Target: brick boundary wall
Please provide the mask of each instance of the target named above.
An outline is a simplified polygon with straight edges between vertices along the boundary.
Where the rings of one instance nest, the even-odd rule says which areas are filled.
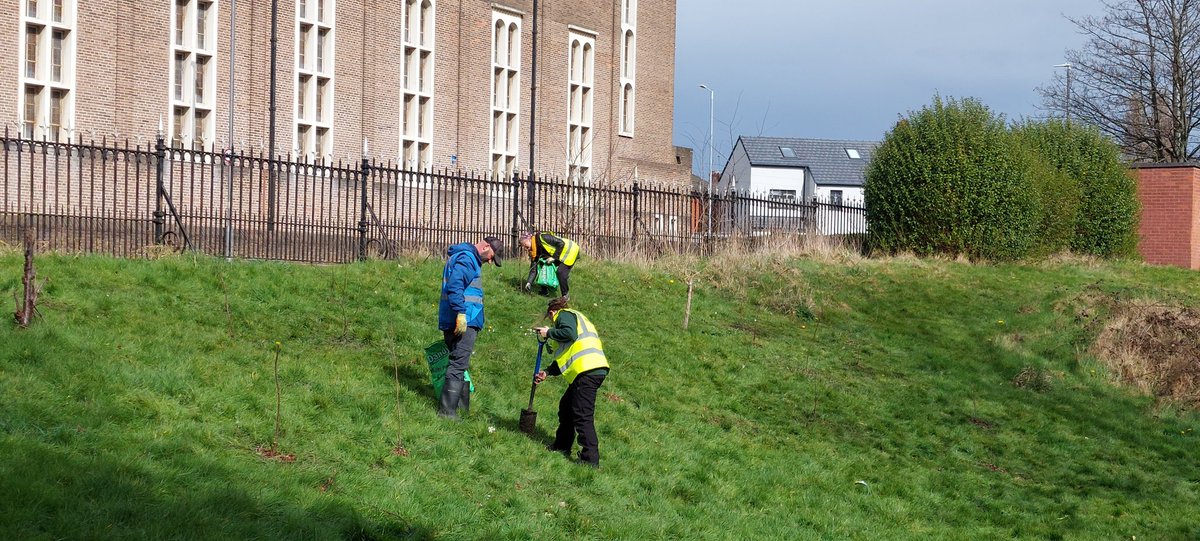
[[[1155,164],[1135,167],[1139,198],[1143,208],[1138,233],[1138,251],[1145,261],[1152,264],[1177,266],[1200,271],[1200,164]]]

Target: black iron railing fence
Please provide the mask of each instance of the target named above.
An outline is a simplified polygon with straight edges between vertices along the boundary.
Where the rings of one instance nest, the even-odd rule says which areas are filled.
[[[161,138],[149,143],[24,140],[6,130],[0,140],[3,202],[0,206],[0,241],[16,244],[26,227],[33,227],[45,250],[137,256],[164,246],[229,257],[317,262],[343,262],[372,257],[392,258],[403,252],[442,253],[447,245],[493,235],[511,239],[508,255],[514,255],[518,232],[530,229],[555,231],[580,242],[590,254],[602,257],[630,250],[703,252],[728,239],[752,239],[772,234],[831,235],[852,241],[866,235],[865,211],[862,205],[788,201],[741,195],[713,196],[688,188],[633,182],[625,185],[579,184],[544,177],[503,179],[458,171],[405,171],[393,164],[364,158],[360,163],[329,163],[276,158],[252,152],[222,153],[167,148]]]

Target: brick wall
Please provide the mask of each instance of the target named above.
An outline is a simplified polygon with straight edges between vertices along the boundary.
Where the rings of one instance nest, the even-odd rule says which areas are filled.
[[[537,172],[562,178],[566,172],[567,26],[596,32],[593,176],[619,181],[630,178],[636,166],[644,180],[686,185],[691,164],[677,164],[672,143],[675,36],[675,0],[638,1],[636,99],[636,131],[633,137],[618,137],[620,0],[592,2],[540,0],[537,111]],[[172,65],[170,2],[143,3],[114,0],[78,1],[74,134],[89,139],[102,137],[148,141],[153,137],[161,117],[170,117],[168,82]],[[437,0],[434,63],[433,165],[437,168],[451,167],[451,155],[458,156],[457,168],[468,171],[487,171],[489,161],[491,14],[494,5],[505,7],[522,16],[521,112],[519,169],[528,170],[532,44],[532,0]],[[355,161],[361,155],[363,137],[369,139],[371,156],[392,161],[399,156],[400,2],[336,0],[333,159]],[[266,2],[239,2],[236,27],[234,147],[263,152],[267,147],[269,108],[270,8]],[[296,3],[278,2],[276,151],[284,155],[294,147]],[[216,70],[215,148],[230,146],[227,134],[231,15],[228,2],[218,2]],[[10,83],[0,85],[0,120],[15,129],[18,116],[17,54],[6,54],[0,61],[0,70]],[[21,30],[18,16],[25,0],[0,0],[0,50],[17,51]]]
[[[1137,168],[1138,193],[1142,206],[1142,213],[1139,228],[1139,252],[1146,261],[1153,264],[1171,265],[1200,270],[1200,167],[1193,165],[1156,165]]]

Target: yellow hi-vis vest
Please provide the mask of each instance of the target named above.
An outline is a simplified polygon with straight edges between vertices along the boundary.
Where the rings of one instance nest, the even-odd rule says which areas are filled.
[[[572,383],[579,374],[598,368],[609,366],[602,348],[602,343],[593,325],[583,314],[575,310],[563,309],[556,313],[553,319],[556,323],[560,314],[564,311],[570,312],[577,317],[577,339],[568,343],[558,344],[555,354],[555,361],[563,377],[568,383]]]
[[[550,254],[567,266],[573,266],[578,256],[580,249],[579,245],[575,242],[565,238],[558,237],[563,243],[562,249],[556,253],[556,248],[545,240],[544,233],[537,236],[539,241],[546,253]]]

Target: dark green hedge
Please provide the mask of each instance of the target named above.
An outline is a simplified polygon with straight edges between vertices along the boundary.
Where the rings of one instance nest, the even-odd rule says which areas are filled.
[[[867,171],[865,194],[872,246],[887,253],[910,251],[920,255],[945,254],[997,260],[1047,255],[1068,250],[1102,256],[1129,255],[1135,250],[1138,204],[1133,178],[1120,160],[1117,147],[1094,130],[1057,121],[1027,122],[1008,128],[1004,120],[975,99],[943,99],[935,96],[932,104],[900,120],[886,136]]]
[[[1008,131],[1002,116],[996,115],[978,101],[971,99],[958,100],[935,97],[933,104],[899,121],[876,151],[867,173],[865,192],[868,220],[874,246],[886,252],[911,251],[920,255],[940,254],[966,255],[973,258],[1012,259],[1025,255],[1034,243],[1039,206],[1037,188],[1029,172],[1031,160]]]
[[[1136,233],[1140,208],[1136,192],[1136,182],[1128,167],[1121,162],[1119,148],[1096,130],[1076,123],[1070,124],[1059,121],[1024,122],[1014,128],[1014,132],[1046,162],[1071,180],[1080,199],[1072,237],[1069,247],[1074,252],[1107,257],[1132,255],[1136,249]]]

